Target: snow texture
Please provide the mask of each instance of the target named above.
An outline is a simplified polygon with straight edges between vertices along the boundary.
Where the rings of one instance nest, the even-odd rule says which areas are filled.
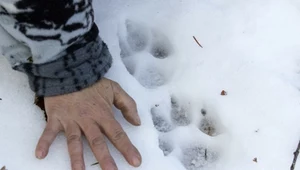
[[[292,162],[294,152],[300,137],[300,21],[300,0],[294,0],[208,0],[125,0],[101,0],[93,2],[101,36],[108,45],[114,59],[114,64],[107,77],[119,82],[122,86],[137,102],[143,126],[137,128],[132,126],[124,120],[118,110],[114,110],[117,118],[143,156],[143,163],[139,170],[288,170]],[[70,169],[69,159],[64,134],[59,135],[45,160],[37,160],[34,155],[35,145],[45,125],[42,111],[33,104],[34,97],[27,83],[27,79],[23,74],[11,70],[7,60],[0,58],[0,169],[4,164],[8,170],[63,170]],[[117,150],[109,143],[110,150],[120,170],[136,169],[129,166]],[[96,160],[85,141],[85,159],[87,170],[98,170],[99,166],[91,166]],[[203,48],[194,41],[193,36],[195,36]],[[300,160],[295,170],[300,170]],[[222,90],[226,91],[227,95],[221,95]],[[253,161],[257,157],[257,162]]]

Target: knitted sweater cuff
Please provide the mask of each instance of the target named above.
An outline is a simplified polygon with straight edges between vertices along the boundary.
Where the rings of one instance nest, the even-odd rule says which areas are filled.
[[[58,59],[49,63],[39,64],[25,63],[14,67],[14,69],[20,71],[25,72],[28,76],[31,89],[35,92],[37,96],[43,96],[43,97],[60,95],[74,92],[79,91],[83,89],[92,85],[102,78],[112,65],[112,57],[109,52],[108,48],[98,35],[99,31],[95,24],[90,31],[79,41],[68,48],[64,51],[60,53]]]

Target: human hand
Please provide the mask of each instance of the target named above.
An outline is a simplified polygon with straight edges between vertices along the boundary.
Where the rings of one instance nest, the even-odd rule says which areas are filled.
[[[110,153],[106,144],[104,134],[123,155],[130,165],[137,167],[141,164],[141,156],[137,149],[132,144],[121,126],[115,119],[112,110],[113,105],[120,109],[125,119],[133,125],[138,126],[141,124],[137,111],[136,104],[134,100],[115,82],[104,78],[92,86],[81,91],[63,95],[45,98],[45,105],[48,121],[44,131],[36,147],[36,158],[43,159],[48,155],[49,148],[59,132],[64,131],[67,139],[68,149],[71,161],[72,170],[84,170],[85,168],[83,153],[82,138],[83,132],[86,137],[95,156],[100,165],[103,170],[116,170],[117,167]]]

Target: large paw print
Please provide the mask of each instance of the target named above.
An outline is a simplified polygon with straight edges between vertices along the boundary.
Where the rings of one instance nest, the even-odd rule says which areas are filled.
[[[161,86],[165,84],[167,79],[162,70],[162,59],[168,58],[173,52],[173,48],[171,43],[167,36],[157,30],[151,29],[147,27],[140,23],[129,20],[125,20],[125,26],[119,32],[119,44],[121,51],[121,57],[123,62],[130,74],[132,74],[144,87],[149,88],[155,88]]]
[[[219,155],[212,146],[207,145],[208,142],[203,142],[208,138],[212,138],[220,134],[220,129],[212,111],[204,107],[197,112],[199,119],[195,119],[194,110],[189,102],[185,103],[174,96],[170,96],[170,102],[167,104],[157,104],[151,108],[151,112],[153,124],[159,134],[159,147],[165,156],[175,155],[188,170],[198,170],[217,160]],[[171,74],[166,74],[165,68],[169,61],[174,58],[175,54],[174,48],[171,42],[166,35],[156,30],[148,28],[143,24],[133,21],[127,20],[122,28],[119,32],[119,44],[121,51],[121,58],[129,73],[135,77],[144,87],[157,90],[156,88],[164,85],[168,89],[167,81]],[[183,139],[187,136],[183,136],[182,129],[188,130],[185,132],[192,132],[191,138],[200,134],[206,137],[197,142],[192,142],[188,140],[181,142],[175,138]]]
[[[189,144],[187,143],[179,145],[175,145],[176,141],[172,141],[168,136],[168,134],[177,136],[174,138],[180,138],[180,134],[172,133],[172,131],[176,131],[176,129],[182,127],[189,128],[194,126],[199,129],[198,133],[203,133],[211,137],[216,136],[220,134],[220,130],[217,128],[216,123],[213,118],[209,116],[209,112],[205,109],[202,109],[198,112],[201,116],[201,120],[195,123],[192,119],[192,113],[189,104],[183,104],[179,103],[175,97],[171,97],[170,102],[170,110],[166,111],[165,107],[158,104],[154,106],[151,110],[152,117],[153,123],[155,127],[160,134],[159,141],[159,147],[163,152],[165,156],[170,155],[178,146],[181,151],[181,156],[178,157],[187,170],[196,170],[200,169],[217,160],[218,158],[218,153],[212,148],[200,143],[194,144],[195,143]]]

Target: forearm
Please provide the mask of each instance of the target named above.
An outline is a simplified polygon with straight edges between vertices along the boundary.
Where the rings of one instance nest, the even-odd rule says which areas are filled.
[[[98,36],[98,28],[94,23],[92,6],[90,1],[83,1],[82,3],[55,1],[46,0],[32,3],[28,3],[24,0],[14,4],[17,10],[9,9],[7,4],[2,3],[2,11],[0,14],[0,23],[5,30],[14,41],[11,45],[2,45],[2,52],[10,61],[14,69],[24,72],[28,75],[31,89],[36,92],[38,96],[50,96],[63,94],[81,90],[93,84],[103,76],[111,66],[112,59],[106,46]],[[21,52],[11,47],[17,47]],[[47,3],[52,1],[52,4]]]

